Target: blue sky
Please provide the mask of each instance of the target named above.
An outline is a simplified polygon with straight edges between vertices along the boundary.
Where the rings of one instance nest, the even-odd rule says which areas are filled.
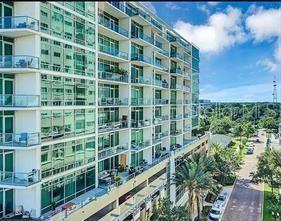
[[[188,40],[200,47],[200,98],[215,101],[226,101],[230,102],[235,101],[272,101],[272,82],[275,75],[279,84],[278,91],[278,100],[281,102],[281,3],[275,2],[144,2],[144,4],[157,14],[160,18],[176,30]]]

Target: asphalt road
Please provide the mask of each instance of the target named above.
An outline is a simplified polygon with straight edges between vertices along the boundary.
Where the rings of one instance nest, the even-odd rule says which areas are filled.
[[[249,182],[250,178],[249,176],[250,172],[255,171],[257,163],[257,156],[264,151],[264,146],[264,142],[263,144],[264,137],[259,133],[259,138],[262,142],[260,143],[255,143],[255,149],[254,154],[245,156],[245,162],[238,174],[238,179],[235,185],[222,218],[222,221],[262,221],[263,194],[263,184],[256,185]]]

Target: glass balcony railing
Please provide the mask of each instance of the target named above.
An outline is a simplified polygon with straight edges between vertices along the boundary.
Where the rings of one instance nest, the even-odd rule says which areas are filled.
[[[125,13],[126,13],[126,7],[124,6],[125,5],[120,2],[116,1],[106,1],[115,7],[116,8]]]
[[[191,127],[189,126],[184,126],[183,131],[186,132],[191,131]]]
[[[105,19],[104,18],[104,17],[99,16],[99,24],[100,24],[105,27],[112,30],[113,31],[122,35],[126,37],[128,37],[128,31],[126,29],[122,28],[118,25],[114,24],[114,23],[109,21]]]
[[[99,79],[103,79],[105,80],[121,82],[128,83],[128,73],[126,74],[120,74],[112,72],[106,71],[99,71],[98,74]]]
[[[128,144],[121,144],[113,147],[105,148],[101,150],[99,150],[98,155],[99,160],[101,160],[105,158],[113,156],[125,151],[128,150]]]
[[[30,133],[24,132],[22,133],[0,133],[0,146],[15,147],[22,147],[24,148],[40,144],[40,133]]]
[[[100,132],[104,132],[117,130],[125,128],[128,128],[128,121],[126,120],[121,120],[119,121],[110,122],[104,123],[99,123],[98,126],[98,131]]]
[[[151,78],[147,78],[142,76],[139,76],[131,79],[131,83],[135,83],[142,84],[152,85],[152,80]]]
[[[16,95],[6,94],[4,95],[0,95],[0,106],[3,107],[39,107],[40,105],[40,96],[38,95]]]
[[[132,150],[141,150],[147,147],[151,146],[151,142],[150,140],[146,140],[146,141],[133,142],[132,140],[131,146]]]
[[[40,175],[40,171],[35,169],[28,173],[14,172],[1,171],[0,174],[0,184],[3,185],[20,186],[24,186],[26,187],[36,183],[40,181],[41,179]]]
[[[129,105],[128,98],[99,98],[98,103],[101,106],[127,106]]]
[[[168,71],[168,68],[160,63],[161,62],[157,62],[155,59],[154,65],[159,68],[163,70],[164,71]]]
[[[184,117],[180,114],[181,115],[172,115],[170,116],[170,120],[179,120],[183,118]]]
[[[170,71],[170,73],[174,73],[182,75],[183,74],[183,70],[182,72],[181,68],[172,68]]]
[[[159,87],[168,88],[169,88],[169,85],[167,81],[163,80],[164,81],[160,80],[154,80],[154,85]]]
[[[171,52],[170,57],[173,57],[178,58],[182,60],[184,60],[183,54],[182,56],[180,53],[176,52]]]
[[[123,59],[128,60],[128,54],[129,53],[123,52],[115,48],[110,47],[105,45],[99,45],[99,51],[110,55],[118,57]]]
[[[178,99],[179,100],[173,99],[171,99],[170,102],[170,104],[182,104],[182,100]]]
[[[189,87],[185,86],[183,86],[183,90],[186,92],[191,92],[191,89]]]
[[[169,56],[169,52],[163,49],[161,50],[157,51],[163,55],[168,57]]]
[[[35,19],[28,16],[9,16],[5,17],[0,17],[0,29],[32,29],[30,30],[38,31],[39,29],[39,21]]]
[[[183,89],[183,85],[179,84],[171,84],[170,87],[170,89],[175,89],[182,90]]]
[[[184,118],[190,118],[190,114],[188,113],[184,113]]]
[[[163,47],[162,43],[156,40],[155,39],[154,44],[155,46],[161,49],[163,48]]]
[[[191,104],[191,101],[189,100],[183,100],[183,104]]]
[[[176,136],[182,134],[182,130],[180,129],[178,130],[171,130],[170,133],[171,136]]]
[[[151,120],[131,120],[131,127],[134,128],[139,128],[146,127],[151,125]]]
[[[152,58],[144,55],[142,54],[132,54],[131,56],[131,60],[134,61],[140,61],[150,64],[152,64]]]
[[[135,106],[148,105],[152,105],[152,100],[150,99],[134,98],[131,98],[131,105]]]
[[[169,100],[167,99],[154,99],[154,105],[162,105],[169,104]]]
[[[25,68],[38,69],[39,67],[39,58],[37,57],[25,55],[7,55],[5,56],[0,56],[0,68]]]
[[[131,36],[131,38],[136,38],[141,39],[151,44],[154,44],[154,39],[151,37],[141,32],[139,33],[133,33],[132,31]]]

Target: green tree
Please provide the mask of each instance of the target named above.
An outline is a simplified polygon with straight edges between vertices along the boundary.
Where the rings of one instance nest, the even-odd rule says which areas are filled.
[[[250,122],[249,122],[243,125],[243,135],[246,136],[247,140],[247,142],[249,138],[254,135],[255,129],[252,123]]]
[[[235,176],[235,172],[240,168],[241,162],[241,158],[237,152],[234,148],[225,148],[220,145],[220,144],[216,143],[212,143],[210,147],[210,153],[213,157],[215,161],[215,165],[218,171],[217,172],[214,177],[215,177],[218,182],[223,185],[225,184],[227,180]]]
[[[152,211],[153,215],[151,218],[152,221],[169,221],[173,220],[184,221],[190,221],[190,219],[188,211],[185,206],[175,207],[171,207],[171,202],[166,198],[162,199],[159,199],[159,201],[157,206],[156,208],[156,204],[153,205],[153,209]]]
[[[258,162],[257,171],[251,173],[252,179],[255,182],[263,182],[267,183],[271,186],[272,190],[272,194],[274,186],[281,186],[280,172],[281,170],[280,159],[281,155],[280,151],[274,150],[267,148],[265,152],[261,154],[258,158]]]
[[[236,123],[234,127],[233,128],[232,133],[234,137],[239,137],[240,143],[240,147],[242,144],[242,139],[243,131],[243,127],[241,123]]]
[[[233,123],[229,117],[224,117],[220,119],[216,118],[217,117],[212,117],[210,127],[210,131],[215,134],[225,134],[229,133],[230,129],[231,128]]]
[[[195,205],[196,205],[199,219],[200,221],[200,202],[204,194],[208,191],[215,192],[217,188],[217,181],[213,177],[216,171],[215,164],[213,158],[206,155],[206,153],[194,152],[191,157],[185,160],[180,166],[175,175],[174,181],[176,186],[180,187],[184,189],[188,192],[188,210],[190,215],[194,214]]]
[[[261,119],[259,123],[260,127],[263,128],[268,129],[266,130],[271,130],[278,129],[278,121],[272,117],[265,117]]]

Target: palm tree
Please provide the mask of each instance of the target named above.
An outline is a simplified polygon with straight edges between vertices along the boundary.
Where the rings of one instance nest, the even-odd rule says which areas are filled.
[[[188,210],[190,215],[194,213],[195,201],[196,203],[197,210],[199,221],[200,219],[200,200],[202,199],[203,195],[206,191],[215,192],[217,187],[217,182],[213,178],[213,174],[215,171],[215,167],[214,169],[215,164],[213,158],[208,156],[204,153],[197,152],[192,154],[192,156],[184,161],[180,166],[175,175],[174,181],[177,186],[184,189],[188,192]]]

